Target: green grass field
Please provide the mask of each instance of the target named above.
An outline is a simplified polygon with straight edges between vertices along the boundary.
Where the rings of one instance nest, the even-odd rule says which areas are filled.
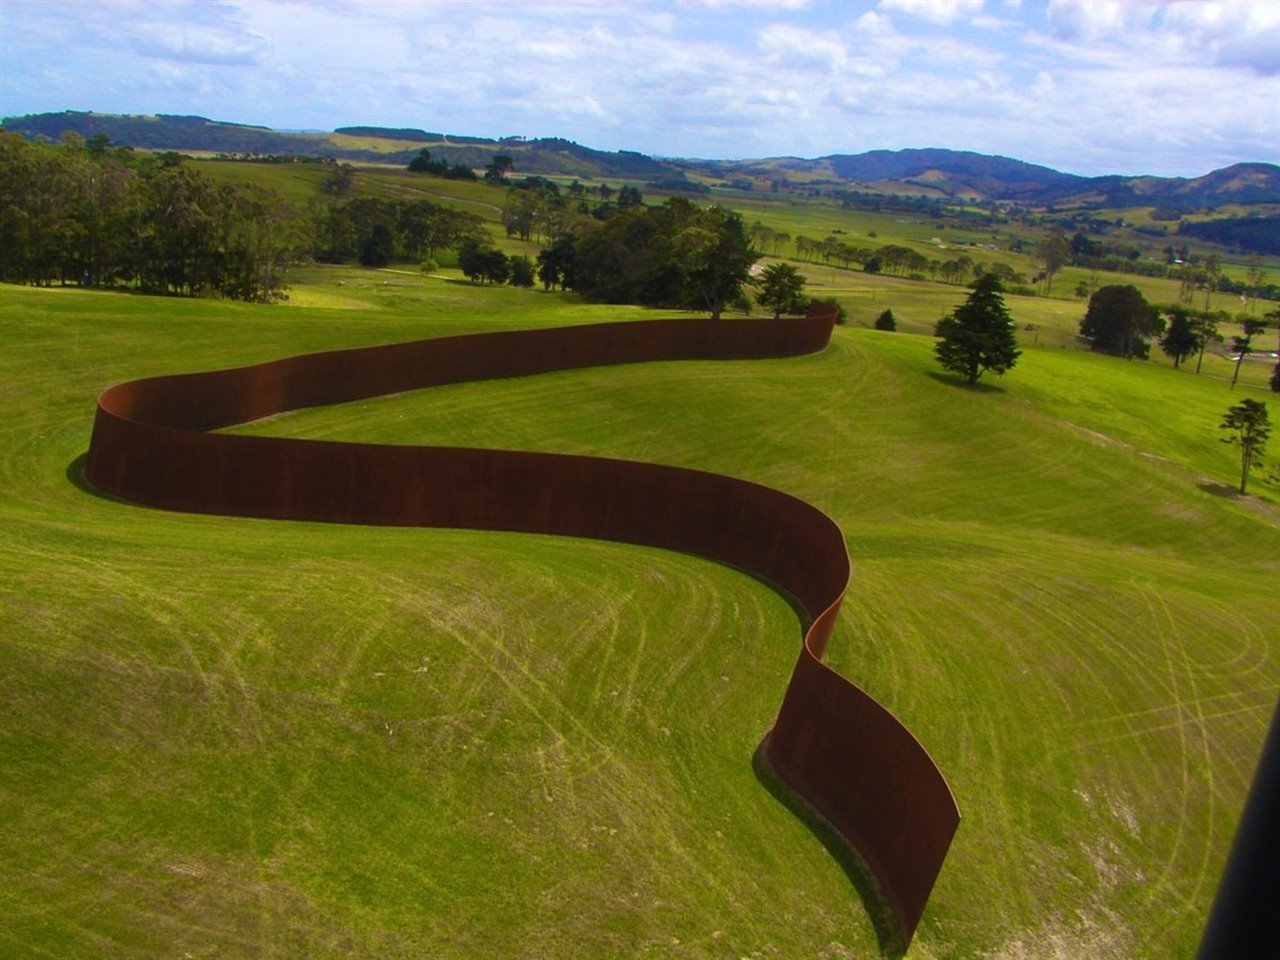
[[[273,307],[2,286],[0,508],[7,547],[0,556],[0,864],[0,956],[875,957],[876,934],[852,885],[817,839],[755,780],[750,758],[778,705],[801,639],[789,604],[749,576],[692,557],[585,541],[469,532],[359,528],[170,514],[98,497],[76,481],[98,391],[125,378],[251,363],[293,353],[478,330],[655,316],[632,308],[584,306],[560,294],[478,287],[403,273],[316,269],[301,274],[288,304]],[[1239,464],[1216,425],[1235,398],[1272,395],[1221,380],[1031,343],[1009,376],[972,391],[936,373],[929,337],[845,327],[820,356],[773,361],[636,365],[445,388],[285,416],[242,429],[297,436],[562,450],[652,460],[731,473],[800,495],[832,514],[846,531],[855,572],[829,658],[909,724],[948,775],[965,816],[909,957],[1161,957],[1190,955],[1200,934],[1280,682],[1275,585],[1280,566],[1280,485],[1256,478],[1250,498],[1229,495]]]

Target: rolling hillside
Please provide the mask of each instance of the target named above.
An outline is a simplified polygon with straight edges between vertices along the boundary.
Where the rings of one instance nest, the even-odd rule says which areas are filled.
[[[668,164],[631,151],[608,152],[594,150],[561,138],[527,139],[500,139],[432,133],[412,128],[344,127],[332,132],[285,132],[192,116],[154,115],[117,115],[70,111],[4,119],[3,128],[32,138],[56,140],[68,129],[86,138],[101,134],[109,137],[113,144],[145,149],[235,154],[263,154],[333,158],[341,160],[405,165],[426,147],[435,159],[483,168],[497,152],[517,156],[517,168],[523,173],[626,177],[644,180],[680,176],[680,172]]]
[[[796,655],[800,627],[786,600],[742,573],[690,557],[562,538],[276,522],[166,513],[93,495],[78,480],[98,391],[125,378],[256,362],[299,352],[473,331],[653,316],[630,308],[585,306],[564,295],[471,285],[393,271],[315,268],[281,307],[7,286],[0,301],[8,402],[0,419],[0,513],[9,537],[0,562],[0,656],[0,862],[6,863],[0,954],[42,956],[442,957],[875,957],[876,933],[853,884],[816,838],[762,787],[750,764]],[[965,816],[909,958],[1091,957],[1120,960],[1190,955],[1199,937],[1280,681],[1274,598],[1280,486],[1260,480],[1255,498],[1228,494],[1238,464],[1215,428],[1228,402],[1263,389],[1033,343],[1010,376],[976,392],[936,374],[929,337],[842,327],[827,352],[789,360],[635,365],[455,386],[294,414],[243,429],[299,437],[544,449],[650,460],[733,474],[794,493],[826,509],[844,528],[856,573],[831,647],[834,665],[896,711],[940,762]]]
[[[1013,201],[1035,205],[1055,204],[1121,208],[1164,204],[1192,209],[1217,207],[1228,204],[1280,203],[1280,167],[1263,163],[1238,164],[1197,178],[1124,177],[1118,176],[1080,177],[1010,158],[942,149],[906,149],[896,151],[878,150],[856,155],[833,155],[810,160],[787,158],[716,164],[716,172],[729,176],[736,171],[769,178],[780,172],[838,179],[859,187],[909,193],[912,186],[922,195],[977,200]]]
[[[116,145],[165,150],[330,157],[350,161],[406,164],[424,147],[435,159],[482,168],[499,151],[514,156],[517,170],[527,174],[623,178],[647,182],[691,176],[715,181],[751,178],[797,185],[815,184],[957,200],[1112,208],[1166,205],[1190,211],[1232,204],[1280,203],[1280,167],[1265,163],[1239,164],[1192,179],[1139,176],[1080,177],[1010,158],[943,149],[875,150],[856,155],[834,154],[814,159],[774,158],[736,161],[655,159],[632,151],[603,152],[561,138],[490,138],[432,132],[417,128],[343,127],[331,132],[285,132],[191,116],[120,115],[69,111],[5,118],[2,128],[36,138],[56,140],[68,129],[87,137],[104,134]]]

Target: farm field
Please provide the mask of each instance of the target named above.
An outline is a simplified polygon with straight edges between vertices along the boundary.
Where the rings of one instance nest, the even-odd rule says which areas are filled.
[[[801,639],[789,604],[755,579],[694,557],[585,541],[471,532],[361,528],[170,514],[98,497],[77,482],[98,392],[123,379],[249,363],[302,352],[480,330],[654,317],[655,311],[582,305],[569,296],[424,278],[410,272],[315,268],[300,274],[289,303],[272,307],[0,286],[0,321],[9,347],[0,361],[0,512],[7,546],[0,558],[0,817],[0,954],[33,956],[876,957],[876,931],[852,884],[816,838],[760,785],[750,759],[777,708]],[[1217,368],[1201,376],[1064,349],[1070,301],[1010,298],[1026,353],[1009,376],[969,391],[936,372],[928,330],[952,288],[870,277],[818,268],[814,273],[864,321],[860,297],[908,314],[902,334],[841,327],[824,354],[787,360],[633,365],[450,387],[284,416],[236,429],[290,436],[558,450],[663,462],[728,473],[789,491],[828,511],[845,530],[855,571],[828,660],[892,709],[936,756],[965,816],[908,958],[1167,957],[1194,951],[1280,684],[1280,634],[1273,588],[1280,568],[1280,485],[1256,476],[1248,499],[1230,495],[1239,460],[1218,438],[1222,412],[1244,395],[1272,401],[1258,377],[1229,392]]]
[[[748,224],[756,223],[790,235],[791,241],[764,251],[786,259],[797,255],[795,239],[804,236],[815,242],[832,235],[856,247],[904,246],[940,262],[966,254],[977,263],[1004,264],[1030,278],[1042,268],[1034,253],[1048,228],[1039,223],[1008,222],[991,224],[982,218],[929,217],[921,213],[846,210],[831,200],[717,189],[709,195],[694,198],[696,203],[716,202],[738,212]],[[411,173],[407,170],[368,165],[357,168],[352,195],[387,200],[426,200],[481,216],[494,244],[507,253],[537,257],[541,246],[505,235],[500,218],[506,192],[483,182],[458,181]],[[1152,303],[1177,303],[1181,283],[1175,279],[1094,270],[1068,265],[1056,275],[1051,296],[1026,297],[1026,313],[1070,317],[1071,347],[1086,300],[1071,295],[1079,285],[1131,284]],[[897,285],[897,295],[954,305],[966,294],[962,286],[933,282],[914,281],[794,260],[816,286],[831,286],[847,307],[860,304],[859,290],[874,291],[882,284]],[[300,207],[316,196],[327,167],[320,164],[269,164],[203,159],[197,163],[198,170],[231,183],[251,182],[276,190]],[[1156,257],[1167,242],[1181,242],[1177,236],[1160,241],[1128,232],[1112,238],[1142,247],[1145,257]],[[1245,309],[1238,296],[1214,291],[1208,298],[1207,307],[1234,315]],[[1224,274],[1243,280],[1246,258],[1219,250]],[[648,203],[660,204],[672,195],[641,182],[609,180],[615,189],[628,184],[644,190]],[[1280,265],[1273,257],[1262,263],[1267,282],[1272,282]],[[1097,214],[1113,220],[1123,217],[1126,211],[1101,211]],[[1205,307],[1203,292],[1196,294],[1196,307]],[[574,178],[554,177],[564,187]],[[1239,332],[1224,324],[1224,336]],[[451,262],[452,253],[442,251],[443,261]],[[928,317],[928,331],[937,317],[936,313]]]
[[[988,225],[981,215],[972,219],[932,218],[915,212],[847,210],[829,200],[716,189],[694,201],[719,203],[738,212],[745,221],[788,233],[792,237],[763,262],[797,255],[795,239],[804,236],[817,242],[830,235],[857,247],[904,246],[938,262],[967,255],[976,262],[1007,265],[1031,279],[1042,267],[1035,253],[1048,228],[1042,224],[1016,221]],[[906,332],[931,333],[937,319],[964,299],[966,286],[843,269],[831,264],[788,259],[806,275],[814,295],[835,297],[854,314],[851,324],[868,326],[887,303],[898,314],[905,310]],[[1095,270],[1068,264],[1056,275],[1050,296],[1011,296],[1021,320],[1040,328],[1028,339],[1036,345],[1077,348],[1079,325],[1088,301],[1073,294],[1082,284],[1092,290],[1110,284],[1133,285],[1154,305],[1179,302],[1180,280]],[[506,252],[536,257],[543,247],[505,236],[500,217],[503,193],[484,183],[450,181],[398,171],[365,168],[356,176],[357,191],[366,196],[411,199],[421,197],[477,214],[484,218],[493,242]],[[1225,340],[1206,355],[1210,375],[1231,377],[1230,362],[1224,360],[1233,335],[1242,332],[1236,322],[1224,322],[1219,330]],[[1246,307],[1236,294],[1197,291],[1194,306],[1238,316]],[[1124,230],[1111,239],[1138,245],[1146,257],[1159,259],[1165,242]],[[1224,275],[1244,279],[1247,258],[1218,249]],[[1241,372],[1254,383],[1266,384],[1272,364],[1257,356]],[[1280,266],[1274,257],[1260,261],[1267,282],[1271,282]],[[1274,349],[1275,337],[1270,332],[1257,340],[1263,350]],[[650,203],[661,203],[672,194],[656,190],[647,196]],[[1102,211],[1098,213],[1119,221],[1126,211]],[[1264,300],[1253,309],[1264,314],[1272,305]],[[1164,359],[1156,346],[1152,355]]]

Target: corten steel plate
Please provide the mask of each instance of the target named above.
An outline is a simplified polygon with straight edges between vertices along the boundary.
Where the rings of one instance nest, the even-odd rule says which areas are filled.
[[[818,352],[829,343],[835,310],[815,302],[804,319],[676,319],[480,334],[298,356],[237,369],[136,380],[109,388],[99,400],[84,476],[95,488],[134,502],[167,509],[229,515],[362,524],[452,527],[578,536],[653,546],[701,555],[751,571],[793,595],[807,611],[811,623],[767,746],[768,758],[778,776],[841,833],[871,869],[894,915],[904,945],[910,942],[960,819],[947,783],[924,748],[886,709],[820,661],[851,573],[843,533],[830,518],[804,501],[760,485],[711,473],[639,462],[546,453],[329,442],[208,433],[213,429],[287,411],[457,382],[527,375],[555,370],[656,360],[769,358]]]

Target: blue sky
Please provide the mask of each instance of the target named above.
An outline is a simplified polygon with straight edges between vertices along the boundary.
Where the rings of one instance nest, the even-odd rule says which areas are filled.
[[[688,157],[806,156],[931,146],[1004,154],[1069,172],[1196,176],[1241,160],[1280,161],[1280,0],[1090,0],[867,0],[754,0],[511,2],[424,0],[76,0],[0,0],[0,116],[70,109],[123,113],[187,113],[284,129],[323,129],[359,124],[402,126],[480,136],[563,136],[592,147]]]

